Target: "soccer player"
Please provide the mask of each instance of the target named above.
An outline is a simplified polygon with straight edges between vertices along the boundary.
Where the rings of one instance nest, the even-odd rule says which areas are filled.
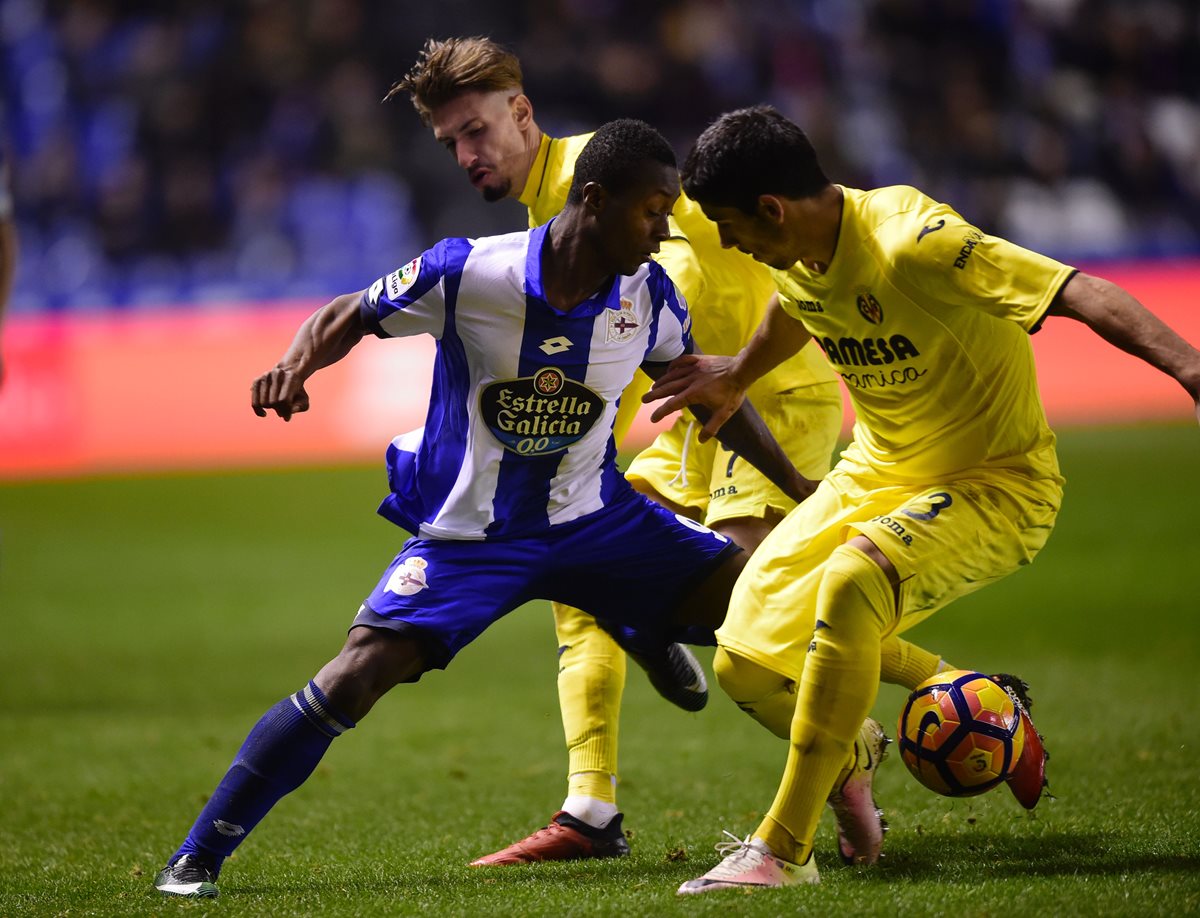
[[[776,730],[787,730],[791,745],[779,791],[761,824],[710,872],[681,886],[681,894],[731,887],[769,887],[819,881],[811,846],[822,805],[847,762],[860,725],[877,697],[880,645],[954,600],[1031,562],[1049,537],[1063,493],[1053,438],[1040,403],[1029,336],[1051,315],[1082,321],[1107,341],[1169,374],[1200,404],[1200,354],[1119,287],[977,229],[949,207],[906,185],[863,191],[830,183],[802,130],[766,105],[725,114],[701,134],[682,169],[684,188],[718,227],[723,244],[737,247],[770,266],[779,293],[750,343],[735,357],[684,356],[654,386],[646,399],[664,399],[654,415],[700,403],[712,409],[706,437],[737,404],[750,383],[815,337],[846,383],[858,416],[852,443],[815,493],[776,527],[749,561],[720,630],[714,668],[723,690],[777,716]],[[774,703],[791,685],[798,685],[797,699]]]
[[[9,173],[2,146],[0,146],[0,331],[2,331],[3,321],[15,276],[18,241],[15,220],[13,214],[13,203],[9,183]],[[0,347],[0,386],[4,380],[4,364],[2,347]]]
[[[692,347],[687,309],[664,271],[649,258],[669,235],[667,218],[680,190],[674,154],[662,136],[641,121],[617,121],[600,128],[581,154],[566,205],[556,220],[531,231],[475,240],[447,239],[363,291],[338,297],[305,320],[280,362],[252,385],[252,407],[260,417],[272,411],[285,420],[310,407],[304,383],[316,371],[345,357],[368,331],[382,337],[429,334],[438,341],[430,405],[424,429],[397,438],[388,450],[390,492],[379,512],[413,534],[358,610],[343,648],[304,688],[277,704],[255,725],[183,843],[154,882],[171,896],[213,897],[221,864],[278,800],[306,780],[334,738],[356,725],[385,692],[449,661],[495,620],[536,597],[556,599],[582,607],[636,644],[651,648],[684,638],[710,641],[746,555],[730,540],[643,498],[617,469],[612,427],[619,397],[640,365],[654,374]],[[757,464],[797,501],[816,487],[795,470],[752,409],[740,412],[721,431],[728,444]]]
[[[388,99],[407,92],[423,121],[448,150],[486,201],[518,198],[528,209],[530,227],[541,225],[563,207],[578,157],[591,134],[552,139],[538,127],[530,99],[523,92],[520,60],[489,38],[430,39],[412,70],[390,90]],[[558,692],[569,757],[567,797],[549,825],[517,843],[472,862],[477,866],[622,855],[629,851],[616,801],[618,720],[625,675],[625,655],[591,617],[557,602],[553,609],[560,656]],[[712,439],[700,442],[693,416],[682,416],[635,459],[626,473],[635,488],[660,504],[702,522],[751,552],[795,504],[751,465]],[[693,202],[682,196],[673,210],[670,235],[655,258],[681,290],[693,316],[695,341],[705,353],[736,354],[757,328],[774,287],[768,270],[743,253],[721,247],[715,227]],[[841,400],[833,372],[814,346],[804,347],[757,380],[749,396],[797,468],[812,480],[828,471],[841,421]],[[881,758],[886,740],[878,723],[866,724],[860,750],[863,766],[833,799],[843,856],[857,862],[875,861],[883,829],[870,796],[871,766]],[[896,638],[885,642],[882,678],[912,688],[947,665],[935,654]],[[708,697],[702,668],[677,650],[670,662],[688,660],[691,666],[651,671],[652,682],[663,695],[688,710],[698,710]],[[623,398],[616,426],[619,441],[631,423],[646,386],[636,382]]]

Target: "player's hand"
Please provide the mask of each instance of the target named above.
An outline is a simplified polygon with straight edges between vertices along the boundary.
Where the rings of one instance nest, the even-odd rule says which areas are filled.
[[[741,404],[745,396],[745,390],[735,375],[735,358],[709,355],[683,355],[672,362],[666,372],[657,379],[643,398],[643,402],[663,401],[651,414],[652,421],[657,422],[674,412],[692,405],[701,405],[713,412],[698,437],[702,443],[715,435]]]
[[[257,416],[266,417],[268,411],[273,411],[286,422],[294,414],[309,410],[309,398],[304,388],[302,379],[293,371],[277,366],[256,379],[252,385],[252,408]]]

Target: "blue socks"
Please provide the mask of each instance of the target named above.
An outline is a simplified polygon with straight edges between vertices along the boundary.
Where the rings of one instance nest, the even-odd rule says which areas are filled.
[[[311,680],[304,689],[281,701],[267,711],[249,733],[228,771],[201,812],[183,844],[168,863],[173,863],[184,855],[192,854],[218,872],[223,861],[281,798],[301,785],[314,770],[335,737],[355,726],[352,721],[332,709],[320,689]]]

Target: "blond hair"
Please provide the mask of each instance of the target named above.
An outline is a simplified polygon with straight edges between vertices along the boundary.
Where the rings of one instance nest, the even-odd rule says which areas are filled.
[[[391,87],[384,102],[404,93],[409,93],[413,105],[425,125],[431,124],[432,110],[467,92],[490,92],[510,89],[521,92],[523,83],[520,63],[515,55],[489,38],[478,36],[442,40],[428,39],[412,69]]]

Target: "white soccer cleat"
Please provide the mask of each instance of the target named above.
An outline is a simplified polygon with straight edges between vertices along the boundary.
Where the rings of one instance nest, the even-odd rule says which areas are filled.
[[[701,877],[683,883],[676,892],[681,895],[699,893],[728,888],[777,887],[819,883],[819,876],[815,860],[811,853],[806,863],[799,865],[776,857],[762,840],[748,837],[742,841],[728,831],[723,831],[732,841],[716,844],[717,852],[726,855],[720,863]]]

